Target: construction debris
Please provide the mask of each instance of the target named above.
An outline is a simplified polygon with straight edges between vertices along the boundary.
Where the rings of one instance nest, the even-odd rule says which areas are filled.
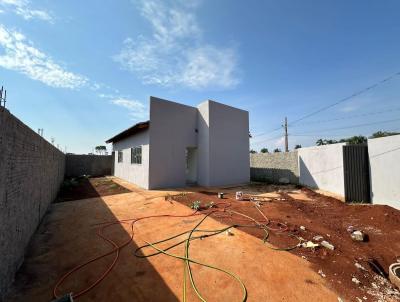
[[[356,230],[351,233],[351,238],[355,241],[365,241],[366,236],[365,235],[362,231],[358,230]]]
[[[334,250],[335,248],[333,245],[328,242],[324,240],[324,242],[323,240],[320,244],[324,247],[330,250]]]
[[[317,235],[313,237],[314,242],[315,241],[319,241],[323,239],[323,236],[319,235]]]
[[[304,248],[314,248],[319,247],[319,244],[314,243],[311,241],[306,241],[308,242],[304,242],[300,245]]]

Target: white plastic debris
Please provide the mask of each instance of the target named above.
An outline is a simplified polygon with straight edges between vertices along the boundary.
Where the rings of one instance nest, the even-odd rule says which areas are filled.
[[[319,246],[319,244],[316,244],[311,241],[308,241],[301,244],[301,246],[305,248],[315,248]]]
[[[328,242],[324,240],[324,242],[323,240],[320,244],[324,247],[330,250],[334,250],[334,246]]]
[[[313,237],[313,240],[318,241],[322,240],[323,238],[323,236],[319,235],[317,235]]]
[[[318,274],[322,276],[324,279],[326,276],[323,272],[321,268],[318,272]]]
[[[353,277],[352,280],[352,282],[356,283],[358,285],[361,283],[357,278]]]
[[[307,229],[303,226],[300,226],[300,228],[303,232],[304,231]]]

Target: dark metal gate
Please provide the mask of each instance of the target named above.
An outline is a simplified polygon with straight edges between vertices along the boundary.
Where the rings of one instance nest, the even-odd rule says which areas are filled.
[[[370,202],[370,181],[369,170],[368,145],[344,145],[343,148],[343,158],[344,176],[345,202]]]

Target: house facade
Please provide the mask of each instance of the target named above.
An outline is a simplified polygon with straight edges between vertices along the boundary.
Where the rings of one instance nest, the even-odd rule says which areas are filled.
[[[208,187],[230,185],[249,182],[250,178],[249,147],[249,116],[247,111],[239,109],[209,100],[202,103],[195,107],[185,105],[157,98],[150,96],[150,121],[139,123],[109,139],[107,143],[113,143],[114,161],[114,175],[147,189],[183,187],[189,184],[195,184]]]

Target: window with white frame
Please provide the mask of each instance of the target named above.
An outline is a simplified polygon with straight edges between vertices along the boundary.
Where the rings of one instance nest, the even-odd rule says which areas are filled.
[[[123,152],[122,151],[118,151],[118,163],[122,163],[123,161]]]
[[[142,146],[139,146],[131,148],[131,164],[141,164],[142,162]]]

